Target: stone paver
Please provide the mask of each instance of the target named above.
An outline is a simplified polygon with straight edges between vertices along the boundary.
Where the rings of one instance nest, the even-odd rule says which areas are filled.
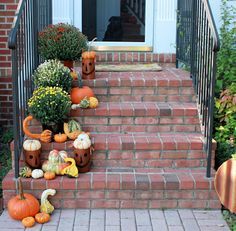
[[[55,210],[51,217],[51,221],[43,225],[37,224],[33,228],[24,229],[20,221],[11,220],[6,210],[2,214],[0,217],[0,230],[3,231],[76,231],[151,231],[223,231],[228,231],[230,230],[221,215],[221,211],[217,210],[192,210],[188,209],[178,210],[159,210],[123,209],[119,210],[113,209],[96,209],[92,210],[86,209],[70,209],[66,210]]]

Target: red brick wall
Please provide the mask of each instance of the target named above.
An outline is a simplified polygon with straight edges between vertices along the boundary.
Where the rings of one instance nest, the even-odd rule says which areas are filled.
[[[8,48],[7,43],[8,35],[10,30],[17,6],[18,0],[0,0],[0,125],[9,126],[12,124],[12,89],[11,66],[11,53]]]

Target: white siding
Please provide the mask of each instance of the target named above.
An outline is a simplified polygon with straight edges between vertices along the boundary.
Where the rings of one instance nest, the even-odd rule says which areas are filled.
[[[175,53],[176,28],[176,16],[177,0],[157,0],[159,1],[155,1],[154,12],[154,52],[157,53]]]

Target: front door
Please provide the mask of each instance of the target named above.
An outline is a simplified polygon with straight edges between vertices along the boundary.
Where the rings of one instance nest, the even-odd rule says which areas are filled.
[[[151,51],[153,47],[153,18],[154,0],[54,0],[54,22],[56,23],[60,21],[67,22],[76,26],[88,37],[89,41],[96,37],[97,41],[93,45],[96,50],[112,50],[127,51],[125,50],[134,51]]]

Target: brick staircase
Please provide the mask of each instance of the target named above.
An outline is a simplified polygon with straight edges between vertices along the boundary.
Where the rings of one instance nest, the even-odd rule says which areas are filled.
[[[55,180],[47,181],[43,179],[23,179],[25,191],[30,192],[39,197],[43,189],[52,188],[57,189],[57,195],[50,200],[57,208],[219,208],[220,204],[214,191],[213,178],[206,178],[206,155],[203,150],[203,137],[200,131],[198,113],[191,80],[187,72],[175,69],[171,64],[163,65],[163,71],[159,72],[115,73],[96,73],[96,80],[83,81],[85,85],[92,87],[100,101],[100,106],[96,109],[90,109],[71,111],[71,117],[76,117],[83,126],[84,130],[91,132],[95,150],[93,157],[93,165],[91,173],[81,174],[78,179],[74,179],[58,176]],[[15,184],[12,171],[4,179],[3,184],[4,206],[15,191]],[[42,160],[46,158],[49,151],[53,148],[72,152],[72,141],[61,144],[55,143],[43,144]],[[31,130],[39,131],[40,127],[36,120],[32,122]]]

